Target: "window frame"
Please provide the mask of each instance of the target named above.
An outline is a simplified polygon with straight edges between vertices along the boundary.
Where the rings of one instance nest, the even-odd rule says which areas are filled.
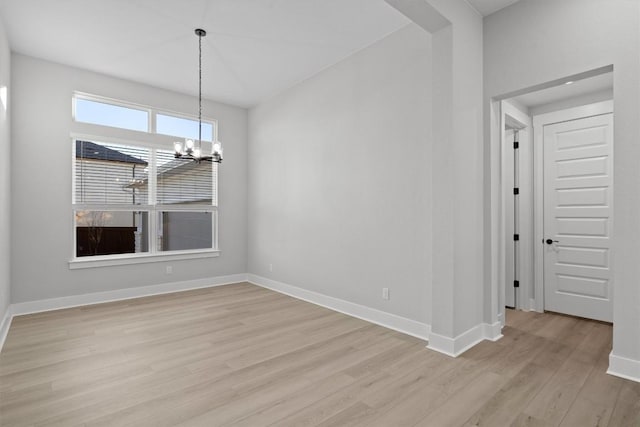
[[[165,133],[158,132],[157,127],[157,116],[159,115],[188,120],[193,120],[197,122],[197,117],[187,115],[183,113],[174,112],[166,110],[158,109],[154,109],[152,114],[153,118],[152,118],[150,127],[151,133],[155,134],[169,137],[174,138],[186,139],[188,137],[174,135],[170,135]],[[207,124],[212,126],[212,140],[202,140],[203,143],[210,144],[217,140],[217,120],[203,118],[202,123]]]
[[[106,130],[111,129],[117,129],[121,131],[132,132],[140,134],[148,134],[166,137],[171,139],[180,138],[185,139],[185,137],[173,135],[169,135],[157,132],[156,119],[157,114],[198,121],[198,117],[194,115],[168,109],[150,106],[146,105],[88,93],[78,91],[74,91],[72,95],[72,122],[79,123],[91,127],[98,127]],[[80,99],[121,107],[144,111],[148,112],[148,123],[146,132],[124,128],[77,121],[76,118],[76,99]],[[203,141],[204,143],[211,144],[218,140],[218,120],[204,115],[201,122],[212,125],[212,141]]]
[[[218,209],[219,176],[216,168],[212,168],[212,181],[217,195],[210,205],[199,204],[189,205],[157,204],[156,150],[171,150],[173,141],[178,137],[155,132],[156,115],[159,114],[197,120],[195,116],[118,100],[74,91],[72,98],[72,119],[74,124],[81,124],[82,130],[90,130],[90,133],[70,132],[72,196],[70,206],[72,237],[71,258],[69,262],[69,269],[75,269],[169,261],[218,257],[220,253],[218,237],[219,216]],[[143,205],[94,204],[76,203],[76,143],[79,139],[98,143],[107,143],[143,147],[150,150],[149,169],[149,183],[150,189],[147,204]],[[148,212],[148,252],[77,257],[76,212],[84,210]],[[172,211],[193,212],[210,212],[212,216],[212,248],[165,251],[158,250],[159,213]],[[149,111],[148,132],[143,132],[129,129],[76,121],[75,117],[76,99],[84,99],[128,108]],[[217,140],[218,130],[218,120],[203,117],[203,123],[212,124],[212,142],[203,141],[203,146],[207,147]]]
[[[133,129],[86,122],[77,120],[77,101],[78,99],[119,107],[147,112],[147,128],[146,133],[152,133],[155,113],[152,108],[137,104],[105,97],[92,95],[75,91],[72,98],[72,120],[76,123],[82,123],[91,126],[97,126],[109,129],[121,129],[133,132],[144,132]]]

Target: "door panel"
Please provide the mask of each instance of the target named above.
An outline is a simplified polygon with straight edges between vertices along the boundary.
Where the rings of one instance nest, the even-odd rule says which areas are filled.
[[[576,206],[580,207],[589,206],[606,206],[608,192],[608,188],[604,187],[593,187],[589,188],[556,189],[556,199],[559,207],[571,207]]]
[[[545,309],[558,312],[606,321],[612,321],[611,241],[612,223],[612,174],[613,114],[607,114],[544,126],[544,238],[554,240],[552,244],[544,244],[544,295]]]

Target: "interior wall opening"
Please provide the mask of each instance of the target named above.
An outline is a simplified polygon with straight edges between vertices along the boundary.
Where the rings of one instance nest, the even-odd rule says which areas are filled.
[[[611,252],[613,248],[612,222],[613,67],[603,68],[571,76],[508,95],[499,100],[499,123],[500,161],[499,281],[498,292],[498,317],[504,322],[504,308],[539,311],[557,311],[611,322],[612,302]],[[553,292],[560,295],[578,295],[590,300],[610,300],[609,308],[579,310],[555,306],[549,301],[550,287],[545,285],[557,281]],[[610,138],[608,149],[597,138]],[[556,225],[553,235],[545,236],[552,231],[551,223]]]

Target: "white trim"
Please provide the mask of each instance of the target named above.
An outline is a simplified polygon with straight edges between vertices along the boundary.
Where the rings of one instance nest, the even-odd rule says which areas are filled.
[[[498,315],[504,315],[506,308],[506,289],[508,256],[507,251],[508,225],[505,196],[505,181],[504,177],[507,166],[504,151],[506,122],[506,118],[503,109],[506,103],[499,101],[499,128],[497,146],[499,165],[498,171],[499,175],[497,200],[498,204],[499,220],[498,237],[498,253],[499,259],[497,281],[498,279],[498,290],[497,294],[498,300]]]
[[[534,193],[534,250],[533,254],[534,258],[534,305],[532,305],[532,309],[538,312],[544,312],[544,248],[541,243],[544,237],[544,194],[543,181],[544,173],[543,150],[543,135],[542,126],[538,121],[538,116],[533,116],[533,122],[534,130],[533,159],[534,179],[533,177]]]
[[[155,211],[164,212],[202,212],[207,213],[217,210],[217,206],[209,204],[178,205],[162,204],[147,204],[143,205],[125,204],[97,204],[75,203],[72,205],[74,211],[80,211],[91,210],[115,212],[128,212],[132,211],[141,212],[151,212]]]
[[[595,103],[542,114],[533,117],[534,127],[548,125],[568,121],[605,114],[614,113],[614,107],[613,100],[604,101]]]
[[[456,339],[448,337],[431,332],[429,338],[427,348],[444,354],[451,357],[456,357],[462,354],[458,351],[456,351]],[[476,343],[480,341],[481,340],[477,340]]]
[[[318,305],[332,310],[395,330],[399,332],[425,340],[430,336],[430,325],[379,310],[354,303],[301,288],[252,274],[248,274],[247,280],[251,283],[286,295]]]
[[[2,350],[5,340],[6,340],[13,316],[12,311],[12,307],[10,304],[7,309],[0,325],[0,351]]]
[[[500,264],[498,290],[500,313],[504,313],[507,303],[506,297],[507,291],[508,281],[514,279],[507,273],[513,268],[508,265],[513,261],[513,222],[513,206],[508,206],[508,191],[513,191],[509,182],[511,179],[507,175],[513,174],[513,169],[509,165],[513,166],[508,154],[510,150],[506,142],[506,115],[504,109],[506,106],[506,101],[501,101],[500,110],[500,193],[499,197],[500,203],[500,235],[499,244]],[[518,297],[514,295],[514,300]]]
[[[166,110],[156,109],[152,109],[153,124],[150,133],[161,135],[169,136],[173,138],[184,139],[190,139],[184,136],[170,135],[163,133],[157,133],[157,116],[159,115],[193,121],[197,123],[199,117],[186,114],[185,113],[173,112]],[[216,119],[207,119],[203,117],[201,123],[211,125],[212,131],[211,140],[202,139],[201,142],[206,142],[212,145],[217,139],[217,129],[218,123]],[[197,138],[191,138],[195,140]]]
[[[489,133],[490,143],[490,165],[489,169],[490,179],[490,197],[491,213],[490,217],[491,227],[490,239],[491,243],[489,281],[491,290],[489,318],[484,320],[494,322],[504,318],[504,304],[502,304],[505,295],[500,295],[500,288],[501,272],[504,267],[504,260],[502,251],[503,243],[502,244],[503,237],[501,227],[502,222],[501,211],[501,139],[501,127],[502,125],[501,102],[492,99],[489,109],[490,119]]]
[[[615,355],[611,351],[609,358],[609,365],[607,373],[611,375],[638,382],[640,382],[640,361]]]
[[[483,332],[484,340],[488,340],[494,342],[495,342],[503,338],[502,330],[503,324],[499,321],[492,324],[482,323]]]
[[[146,111],[150,116],[152,109],[151,107],[136,103],[103,96],[91,94],[83,92],[78,91],[74,91],[72,96],[73,104],[72,118],[75,122],[76,118],[76,109],[75,100],[78,99],[100,103],[114,106],[132,109],[140,111]]]
[[[509,117],[519,125],[520,147],[517,151],[518,155],[517,182],[517,187],[521,189],[518,201],[518,233],[520,237],[517,254],[513,254],[514,248],[510,245],[511,257],[517,257],[517,279],[520,283],[520,287],[515,289],[515,309],[520,310],[529,310],[529,297],[533,294],[533,265],[534,261],[533,252],[534,243],[533,228],[533,158],[533,123],[531,117],[515,105],[510,104],[514,101],[503,101],[502,114]],[[504,194],[505,200],[512,200],[513,192],[510,187]],[[505,155],[513,156],[513,148],[509,142]],[[513,205],[508,207],[513,214]]]
[[[533,256],[532,251],[534,239],[532,233],[533,228],[532,207],[533,200],[532,193],[533,189],[532,152],[532,119],[526,112],[513,101],[504,99],[501,103],[501,151],[502,155],[501,170],[501,232],[504,237],[500,239],[501,248],[500,253],[504,255],[503,270],[500,275],[499,289],[501,300],[506,303],[506,294],[507,286],[512,286],[513,274],[513,268],[506,265],[506,261],[513,263],[517,256],[517,279],[520,283],[520,287],[514,289],[514,308],[520,310],[528,310],[529,298],[533,289]],[[511,140],[506,141],[506,132],[507,116],[518,125],[520,146],[517,152],[518,156],[517,178],[505,177],[507,171],[514,173],[514,151]],[[514,218],[514,206],[511,204],[514,186],[520,187],[520,193],[518,201],[518,217]],[[515,252],[512,239],[514,232],[514,220],[517,221],[518,228],[517,232],[520,236],[517,254]],[[507,278],[507,271],[512,273]]]
[[[98,129],[91,129],[90,133],[81,131],[92,126],[101,126],[99,125],[91,125],[84,123],[77,123],[74,130],[70,132],[70,137],[72,141],[91,141],[99,143],[105,143],[121,145],[132,145],[149,149],[173,150],[173,142],[175,142],[175,138],[169,136],[152,134],[117,128],[102,127],[110,131],[97,132]],[[75,152],[73,152],[73,158],[75,158]]]
[[[98,304],[143,297],[219,286],[242,282],[246,282],[247,274],[233,274],[235,275],[222,276],[178,282],[167,283],[133,288],[127,288],[110,291],[98,292],[86,294],[40,300],[11,304],[12,316],[42,312],[87,305]]]
[[[544,142],[544,126],[584,118],[613,113],[614,109],[613,100],[609,100],[586,105],[533,116],[534,140],[533,148],[534,152],[534,216],[535,220],[534,227],[534,303],[530,306],[533,311],[544,312],[544,247],[541,243],[544,238],[544,190],[543,186],[544,172],[543,146]]]
[[[147,112],[148,116],[147,131],[134,131],[143,133],[167,136],[173,139],[178,138],[186,138],[182,136],[169,135],[156,132],[156,116],[159,114],[184,119],[191,120],[197,122],[198,116],[181,112],[173,111],[134,102],[117,99],[100,95],[85,93],[87,92],[74,91],[72,97],[72,119],[74,122],[119,129],[127,129],[115,126],[102,125],[89,122],[78,122],[76,119],[76,99],[80,99],[109,105]],[[205,141],[211,143],[217,140],[217,134],[218,120],[204,115],[201,122],[212,125],[212,141]]]
[[[453,338],[434,333],[430,333],[429,338],[429,343],[427,348],[442,353],[451,357],[457,357],[459,356],[477,344],[484,340],[497,341],[503,337],[501,330],[502,326],[500,322],[492,324],[483,323],[476,325],[465,332]]]
[[[147,263],[197,259],[207,258],[211,258],[220,256],[220,250],[195,250],[148,253],[95,256],[89,257],[74,258],[68,261],[69,269],[80,269],[101,267]]]

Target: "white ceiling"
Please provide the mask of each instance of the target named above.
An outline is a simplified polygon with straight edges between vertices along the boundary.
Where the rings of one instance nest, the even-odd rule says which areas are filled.
[[[613,89],[613,73],[606,73],[597,76],[576,81],[568,85],[564,84],[539,91],[529,93],[512,98],[517,102],[524,106],[531,108],[587,94]]]
[[[307,78],[408,24],[408,19],[381,0],[55,0],[0,0],[0,15],[6,26],[12,50],[16,52],[189,94],[197,94],[197,38],[194,28],[203,27],[209,33],[203,40],[203,92],[205,97],[241,106],[251,106]]]
[[[515,3],[520,0],[467,0],[482,16],[486,16],[491,14],[503,8]]]
[[[203,97],[245,107],[254,105],[306,79],[408,24],[409,20],[382,0],[55,0],[0,0],[0,15],[6,26],[12,50],[27,55],[189,94],[197,94],[197,39],[192,30],[203,27],[209,33],[203,40]],[[484,16],[518,0],[466,0]]]

